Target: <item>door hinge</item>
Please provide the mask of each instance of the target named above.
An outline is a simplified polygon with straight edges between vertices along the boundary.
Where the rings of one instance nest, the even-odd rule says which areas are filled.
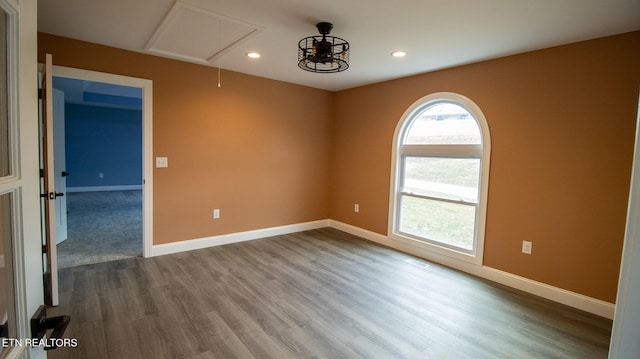
[[[43,99],[44,95],[44,89],[38,89],[38,99]]]
[[[47,253],[47,249],[46,245],[42,245],[42,253],[45,254]]]

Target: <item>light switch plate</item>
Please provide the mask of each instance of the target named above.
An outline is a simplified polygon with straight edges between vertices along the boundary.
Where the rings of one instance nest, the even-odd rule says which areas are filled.
[[[166,157],[156,157],[156,168],[167,168],[168,166],[168,158]]]
[[[523,241],[522,244],[522,253],[527,254],[532,254],[532,242],[528,241]]]

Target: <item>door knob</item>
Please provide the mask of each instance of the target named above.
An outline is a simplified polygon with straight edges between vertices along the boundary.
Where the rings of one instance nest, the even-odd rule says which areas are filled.
[[[48,196],[50,200],[54,200],[58,197],[60,197],[64,196],[64,193],[60,192],[50,192],[48,195]]]
[[[49,350],[58,348],[57,341],[56,339],[61,339],[70,321],[70,316],[66,315],[53,317],[47,317],[47,306],[41,305],[32,317],[31,320],[31,333],[32,339],[42,339],[49,330],[54,329],[48,337],[48,338],[53,340],[51,345],[47,344],[44,349]]]
[[[65,171],[62,171],[61,174],[62,177],[65,177],[70,175],[71,174]]]

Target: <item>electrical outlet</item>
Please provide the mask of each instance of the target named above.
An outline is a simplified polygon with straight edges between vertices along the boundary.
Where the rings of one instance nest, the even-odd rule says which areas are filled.
[[[359,211],[359,204],[354,204],[354,212],[358,213]]]
[[[101,171],[98,176],[99,176],[100,179],[104,178],[104,175]]]
[[[214,209],[213,212],[213,218],[215,219],[219,219],[220,217],[220,209]]]
[[[528,241],[523,241],[522,244],[522,253],[527,254],[531,254],[532,252],[532,242]]]
[[[156,157],[156,168],[167,168],[168,166],[168,158],[166,157]]]

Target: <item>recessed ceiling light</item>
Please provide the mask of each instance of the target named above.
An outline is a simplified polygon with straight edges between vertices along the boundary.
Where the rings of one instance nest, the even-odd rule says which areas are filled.
[[[261,57],[261,54],[256,52],[250,52],[246,55],[251,58],[256,59]]]
[[[404,51],[395,51],[391,53],[392,56],[398,58],[404,57],[408,54]]]

